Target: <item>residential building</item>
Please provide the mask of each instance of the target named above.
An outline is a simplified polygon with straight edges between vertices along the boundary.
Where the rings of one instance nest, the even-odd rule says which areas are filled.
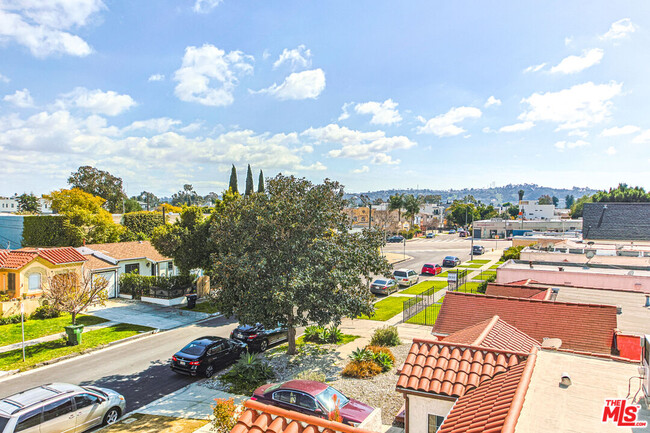
[[[554,218],[555,214],[555,207],[553,204],[545,205],[540,205],[537,200],[521,200],[518,205],[520,212],[524,219],[535,220],[550,220]]]
[[[506,220],[499,218],[494,218],[489,220],[474,221],[473,225],[474,233],[474,237],[478,239],[493,239],[497,236],[502,239],[516,236],[520,236],[528,232],[541,232],[564,233],[569,232],[574,233],[582,230],[583,224],[581,220]]]
[[[19,211],[18,195],[15,195],[11,197],[0,197],[0,213],[14,213]],[[49,201],[41,197],[37,200],[39,200],[39,212],[43,214],[51,214],[52,212]]]
[[[585,240],[621,240],[632,241],[641,240],[646,241],[650,240],[650,203],[621,203],[600,202],[596,203],[585,203],[583,208],[584,236]]]
[[[416,216],[414,222],[420,226],[422,231],[439,229],[444,226],[445,210],[445,206],[436,204],[423,204],[420,209],[420,212]]]

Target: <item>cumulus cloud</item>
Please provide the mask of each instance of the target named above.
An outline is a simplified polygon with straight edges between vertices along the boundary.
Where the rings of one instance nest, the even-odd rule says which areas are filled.
[[[603,57],[604,51],[598,48],[588,50],[584,50],[580,56],[572,55],[565,58],[557,65],[552,67],[550,71],[551,73],[574,74],[597,64],[599,64]]]
[[[146,130],[155,132],[160,133],[166,132],[170,130],[174,127],[183,123],[179,120],[172,119],[167,117],[162,117],[160,118],[155,118],[142,121],[134,121],[128,126],[123,129],[125,131]]]
[[[610,155],[615,155],[617,152],[616,148],[614,146],[610,146],[606,151],[606,154],[612,156]]]
[[[638,126],[630,125],[624,125],[626,126],[608,128],[603,130],[600,135],[605,137],[625,135],[632,134],[641,130]]]
[[[92,90],[82,87],[77,87],[72,92],[61,95],[61,97],[57,102],[58,106],[64,108],[75,107],[85,109],[94,113],[115,116],[123,112],[136,105],[136,103],[128,94],[119,94],[114,91],[103,91],[99,89]]]
[[[69,30],[87,25],[92,16],[106,7],[101,0],[56,0],[42,1],[20,0],[0,1],[0,38],[13,41],[29,49],[34,56],[42,58],[54,54],[63,54],[77,56],[86,56],[92,52],[91,47],[80,37],[70,32]]]
[[[370,171],[368,166],[364,165],[362,167],[355,169],[352,170],[352,174],[353,173],[357,174],[366,173]]]
[[[374,155],[371,160],[372,163],[378,165],[397,165],[402,161],[399,159],[394,160],[391,156],[384,153],[379,153],[375,155]]]
[[[24,89],[22,90],[18,90],[13,94],[4,96],[3,100],[21,108],[25,108],[32,107],[34,103],[33,99],[28,89]]]
[[[557,92],[535,93],[529,97],[522,99],[522,103],[528,104],[528,109],[519,116],[519,120],[535,122],[542,121],[558,123],[558,129],[562,130],[567,129],[585,128],[603,122],[610,115],[612,104],[611,99],[621,94],[622,84],[614,82],[606,84],[595,84],[589,81]]]
[[[636,31],[636,26],[632,23],[630,18],[624,18],[612,23],[610,28],[606,33],[601,36],[601,39],[606,40],[615,40],[620,39],[626,37],[632,33]]]
[[[302,136],[312,140],[317,144],[330,144],[340,145],[338,149],[333,149],[328,152],[328,156],[335,158],[366,159],[378,164],[395,163],[386,153],[391,151],[411,148],[417,144],[404,136],[397,136],[387,137],[385,132],[380,130],[369,132],[365,132],[354,130],[334,124],[331,124],[326,126],[317,128],[310,128],[301,133]]]
[[[166,77],[162,74],[152,74],[148,79],[148,81],[163,81],[165,78]]]
[[[273,67],[275,69],[286,63],[290,64],[292,70],[299,68],[307,68],[311,66],[311,59],[312,55],[310,50],[304,45],[299,45],[297,48],[289,50],[285,48],[276,61],[274,62]]]
[[[196,0],[193,7],[193,10],[198,13],[206,13],[210,12],[220,4],[223,0]]]
[[[446,113],[427,120],[421,117],[418,118],[424,125],[417,128],[418,134],[433,134],[440,137],[449,136],[457,136],[467,131],[456,124],[468,119],[473,119],[480,118],[482,114],[480,109],[473,107],[462,106],[453,108]]]
[[[326,84],[325,75],[322,69],[317,69],[305,71],[290,74],[280,85],[276,84],[253,93],[267,93],[272,95],[281,100],[291,100],[316,99],[325,88]]]
[[[371,124],[389,125],[400,122],[402,119],[397,108],[398,104],[390,99],[388,99],[382,103],[373,101],[356,104],[354,108],[356,113],[361,114],[372,114]]]
[[[350,117],[350,113],[348,112],[348,108],[353,105],[355,104],[351,102],[349,103],[344,103],[342,107],[342,112],[340,116],[338,117],[338,121],[341,121],[349,118]]]
[[[11,82],[10,81],[10,79],[2,74],[0,74],[0,82],[7,83]]]
[[[529,66],[523,70],[524,73],[537,72],[539,71],[546,66],[546,63],[541,63],[541,64]]]
[[[484,105],[485,108],[489,107],[493,105],[500,106],[502,102],[498,99],[493,96],[490,96]]]
[[[174,78],[178,83],[174,90],[176,95],[181,101],[194,102],[208,106],[227,106],[234,102],[233,92],[238,82],[238,78],[243,75],[253,73],[252,63],[254,58],[239,51],[232,51],[228,53],[210,44],[205,44],[200,47],[188,46],[185,51],[181,68],[175,71]]]
[[[499,129],[498,132],[503,132],[507,133],[512,132],[519,132],[528,130],[534,127],[536,125],[532,122],[528,121],[524,122],[522,122],[504,126]]]
[[[567,135],[570,136],[576,136],[580,137],[585,138],[589,136],[589,132],[584,130],[577,129],[573,129],[575,130],[568,131]]]
[[[559,141],[554,144],[554,145],[559,151],[563,151],[566,149],[572,149],[589,145],[589,143],[583,140],[578,140],[573,142],[563,141]]]
[[[650,143],[650,130],[645,130],[635,137],[632,141],[632,143],[639,144],[645,144]]]

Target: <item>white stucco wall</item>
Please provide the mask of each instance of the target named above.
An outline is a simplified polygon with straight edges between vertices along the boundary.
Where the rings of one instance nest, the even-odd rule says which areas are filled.
[[[446,417],[454,405],[455,401],[439,399],[434,397],[424,397],[407,394],[408,402],[408,429],[408,433],[428,433],[428,414]]]

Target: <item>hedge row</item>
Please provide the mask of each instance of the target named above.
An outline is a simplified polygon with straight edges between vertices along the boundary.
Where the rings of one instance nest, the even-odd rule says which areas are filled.
[[[162,213],[156,212],[141,211],[137,212],[126,213],[123,217],[122,224],[133,233],[141,237],[150,238],[152,235],[155,228],[164,224]]]
[[[66,217],[61,215],[40,215],[38,216],[25,216],[23,224],[22,245],[26,247],[37,246],[49,247],[68,246],[82,246],[84,234],[82,229],[72,225]]]
[[[129,273],[131,274],[122,274],[119,279],[120,293],[123,294],[132,295],[134,299],[139,299],[143,296],[149,296],[151,289],[158,290],[170,291],[178,289],[187,289],[193,286],[193,277],[184,275],[167,277],[163,276],[145,276]]]

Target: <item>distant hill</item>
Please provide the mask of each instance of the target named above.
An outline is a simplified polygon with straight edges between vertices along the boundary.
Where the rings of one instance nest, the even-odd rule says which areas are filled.
[[[346,198],[351,198],[363,194],[368,196],[372,200],[380,199],[387,201],[391,195],[400,193],[418,195],[441,195],[443,203],[450,202],[456,199],[461,199],[468,195],[472,195],[475,199],[487,204],[500,204],[506,202],[516,203],[518,200],[518,190],[524,190],[524,199],[536,200],[542,195],[557,196],[560,200],[560,205],[563,206],[565,196],[570,194],[574,196],[576,200],[585,195],[595,194],[598,190],[587,188],[574,187],[570,189],[564,189],[541,186],[534,184],[509,184],[509,185],[487,188],[472,188],[443,190],[423,189],[400,189],[373,191],[346,194]]]

